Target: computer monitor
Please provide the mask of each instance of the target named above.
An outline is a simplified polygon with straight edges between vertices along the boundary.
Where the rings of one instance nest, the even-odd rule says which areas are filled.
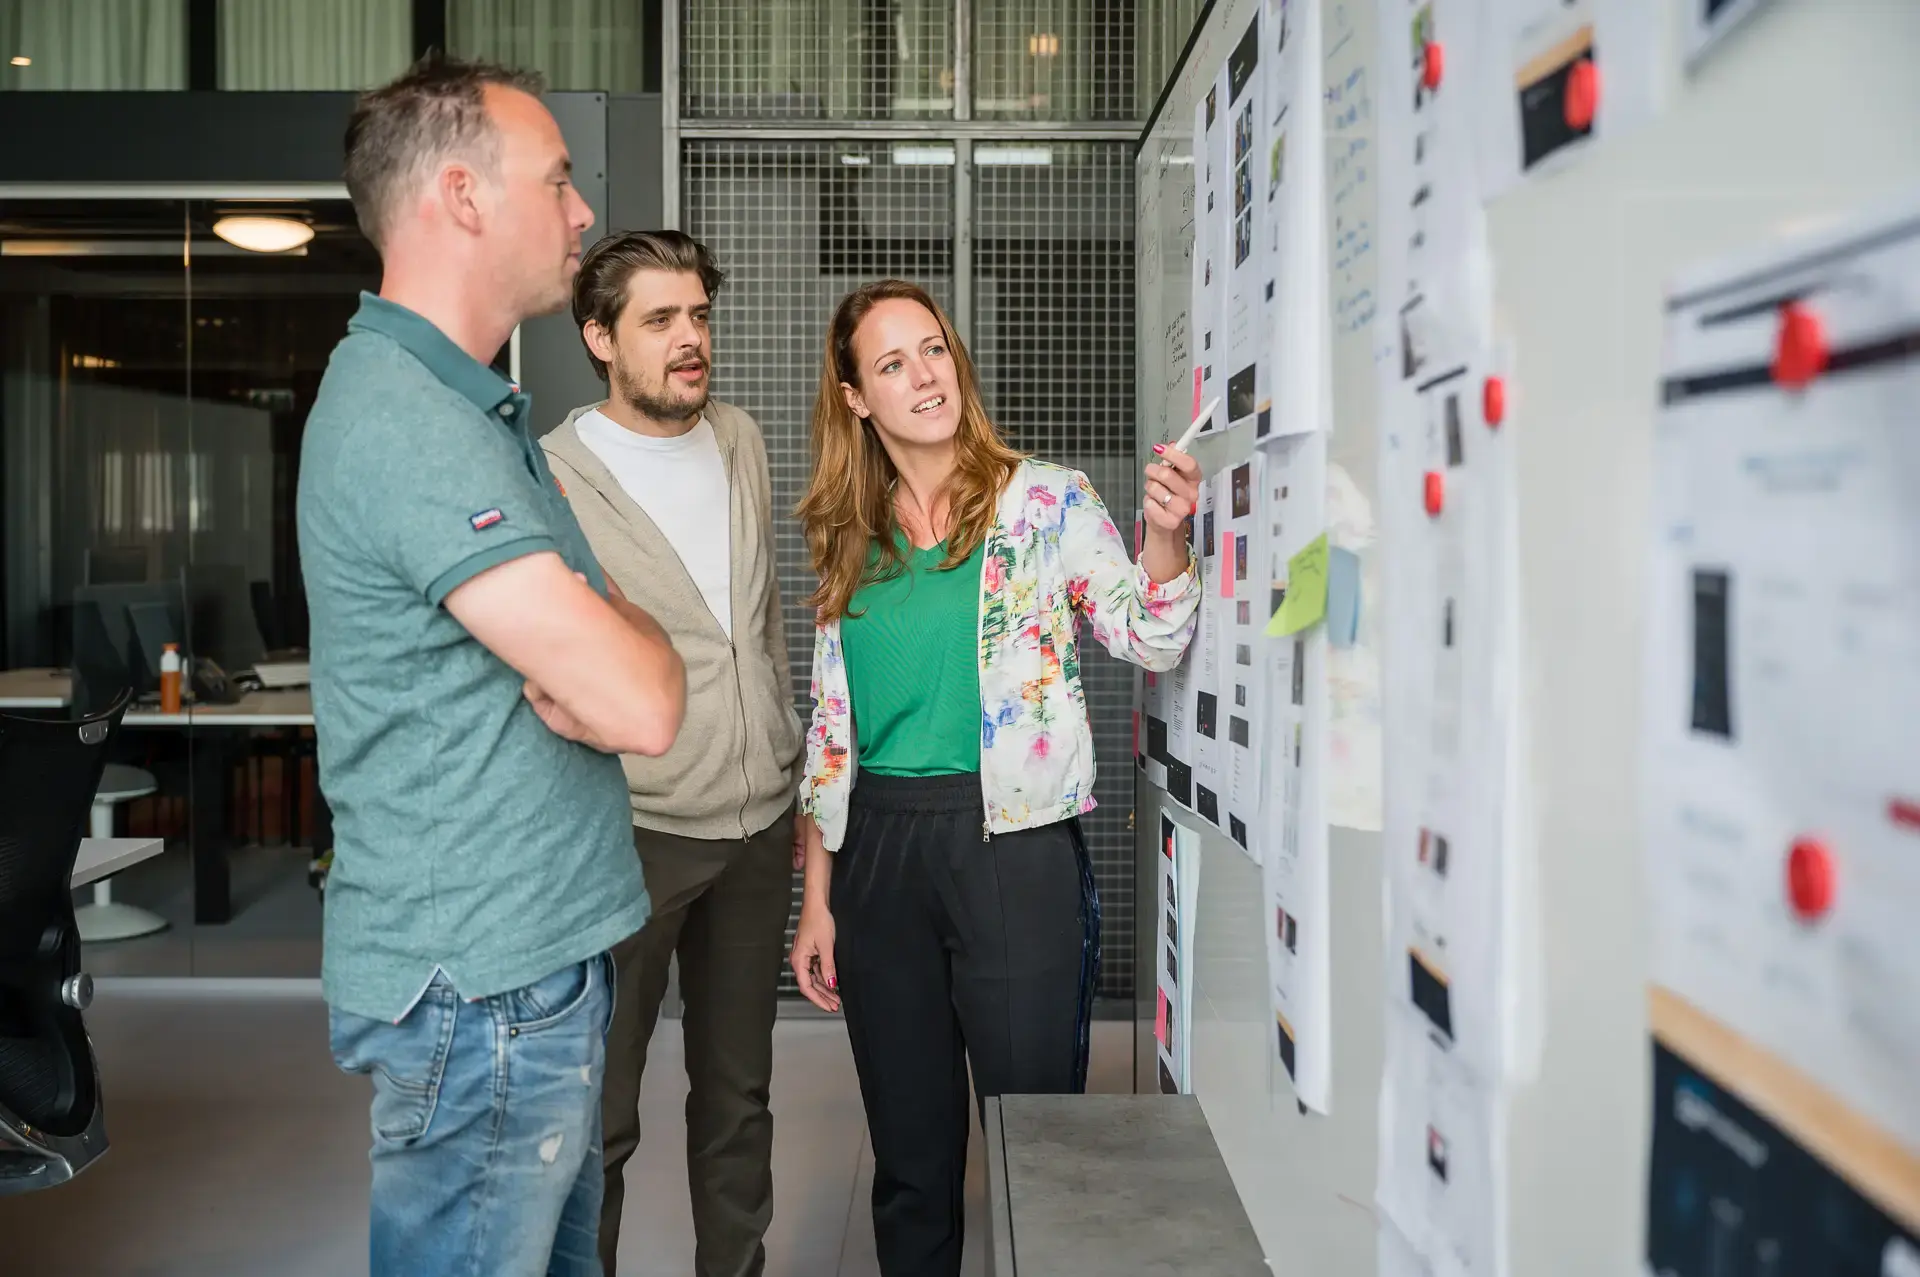
[[[77,601],[72,610],[73,636],[70,702],[73,714],[80,718],[92,717],[110,708],[121,696],[134,688],[135,678],[129,669],[125,649],[113,641],[107,616],[116,609],[91,601]]]
[[[251,586],[245,569],[237,565],[220,563],[196,563],[184,569],[185,594],[189,608],[191,646],[195,655],[212,659],[230,674],[251,670],[266,655],[266,648],[254,610]]]
[[[130,688],[138,698],[151,697],[158,692],[161,654],[167,642],[180,645],[185,656],[187,630],[181,590],[176,586],[155,583],[134,585],[90,585],[74,591],[74,678],[110,703],[120,689]]]
[[[177,618],[178,609],[167,604],[149,601],[129,603],[128,610],[137,652],[155,676],[156,687],[162,653],[168,644],[174,644],[181,650],[184,663],[186,643]]]

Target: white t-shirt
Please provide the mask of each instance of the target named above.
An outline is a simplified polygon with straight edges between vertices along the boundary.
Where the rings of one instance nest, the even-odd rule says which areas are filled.
[[[575,428],[582,442],[607,466],[627,494],[664,534],[704,597],[721,628],[731,640],[730,576],[730,495],[728,478],[712,427],[704,417],[687,433],[674,439],[648,436],[632,432],[595,409],[576,419]]]

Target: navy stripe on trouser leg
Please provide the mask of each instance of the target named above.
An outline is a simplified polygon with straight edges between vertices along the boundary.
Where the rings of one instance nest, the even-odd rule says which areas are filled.
[[[1074,1073],[1074,1093],[1084,1093],[1087,1084],[1090,1061],[1090,1035],[1093,1007],[1102,960],[1102,915],[1097,883],[1083,837],[1076,826],[1075,839],[1082,894],[1082,959],[1079,1005],[1077,1017],[1077,1055]]]

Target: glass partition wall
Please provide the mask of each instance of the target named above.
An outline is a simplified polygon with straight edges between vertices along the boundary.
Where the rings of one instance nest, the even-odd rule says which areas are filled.
[[[329,355],[365,289],[378,286],[378,261],[342,197],[267,202],[238,191],[225,198],[0,199],[0,671],[0,705],[13,711],[82,713],[126,688],[139,697],[120,736],[114,776],[95,811],[121,836],[165,839],[166,851],[112,880],[113,912],[92,909],[93,891],[79,893],[84,935],[147,930],[136,936],[88,941],[87,968],[96,975],[313,977],[319,973],[320,895],[314,882],[330,841],[330,821],[317,787],[310,710],[300,671],[308,628],[293,516],[301,433]],[[168,642],[192,659],[187,704],[173,715],[157,702],[157,661]]]

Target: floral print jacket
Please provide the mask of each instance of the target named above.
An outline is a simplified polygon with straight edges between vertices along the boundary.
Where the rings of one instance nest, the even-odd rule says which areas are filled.
[[[1195,631],[1201,592],[1197,563],[1167,583],[1155,584],[1127,553],[1124,541],[1084,474],[1061,466],[1025,459],[1002,496],[984,547],[978,628],[984,835],[1055,823],[1093,809],[1095,762],[1080,673],[1077,632],[1084,616],[1096,640],[1117,657],[1160,672],[1180,661]],[[852,710],[838,620],[817,625],[812,684],[813,707],[800,794],[801,810],[816,819],[829,850],[841,847],[858,762]]]

